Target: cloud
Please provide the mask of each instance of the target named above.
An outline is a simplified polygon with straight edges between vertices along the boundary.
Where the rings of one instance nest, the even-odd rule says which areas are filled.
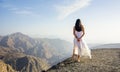
[[[24,15],[29,15],[33,14],[33,12],[28,10],[16,10],[12,13]]]
[[[62,20],[63,19],[65,18],[74,12],[75,12],[81,9],[82,8],[83,8],[89,5],[91,1],[92,0],[75,0],[72,4],[65,6],[58,6],[56,7],[58,12],[59,12],[58,19]]]
[[[36,16],[39,15],[35,13],[31,10],[34,8],[29,7],[25,7],[19,8],[13,5],[8,4],[5,4],[1,6],[6,9],[12,13],[14,14],[21,15],[27,15],[32,16]]]
[[[7,9],[13,11],[18,10],[18,8],[12,7]]]
[[[4,3],[0,6],[3,8],[12,8],[13,6],[14,5],[8,4],[4,4]]]

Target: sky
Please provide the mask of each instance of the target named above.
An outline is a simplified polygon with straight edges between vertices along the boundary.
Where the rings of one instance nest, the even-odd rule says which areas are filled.
[[[28,35],[32,37],[40,37],[59,38],[64,39],[68,41],[72,42],[74,37],[73,36],[73,27],[75,24],[76,19],[80,18],[85,28],[85,35],[84,37],[87,43],[120,43],[120,19],[120,0],[0,0],[0,35],[2,36],[17,32],[20,32],[24,34]]]

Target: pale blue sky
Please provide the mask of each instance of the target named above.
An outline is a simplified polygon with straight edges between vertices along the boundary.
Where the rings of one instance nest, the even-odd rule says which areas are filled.
[[[73,38],[72,31],[72,29],[77,18],[80,18],[82,22],[85,27],[86,34],[85,36],[85,40],[89,43],[117,43],[119,42],[120,43],[120,19],[120,0],[0,0],[0,35],[5,35],[17,32],[21,32],[30,36],[35,37],[40,37],[44,36],[47,37],[52,36],[57,37],[68,40],[72,42]]]

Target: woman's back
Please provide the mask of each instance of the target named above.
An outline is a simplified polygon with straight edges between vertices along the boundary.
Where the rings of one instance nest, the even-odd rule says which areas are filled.
[[[82,36],[83,32],[84,31],[79,31],[79,32],[75,30],[75,33],[78,39],[79,38]]]

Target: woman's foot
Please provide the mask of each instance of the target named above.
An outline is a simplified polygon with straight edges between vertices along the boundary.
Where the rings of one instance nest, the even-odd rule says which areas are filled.
[[[80,62],[80,55],[78,55],[78,57],[77,61]]]
[[[80,59],[78,59],[78,62],[80,62]]]

